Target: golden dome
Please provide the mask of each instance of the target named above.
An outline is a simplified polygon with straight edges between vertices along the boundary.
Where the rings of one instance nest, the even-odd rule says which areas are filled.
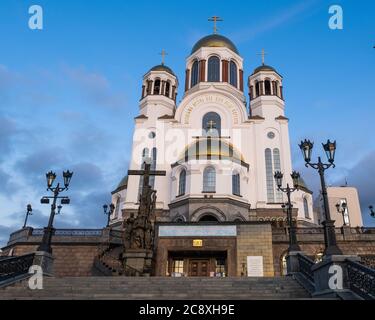
[[[154,66],[154,67],[149,70],[152,71],[163,71],[169,73],[174,76],[175,76],[175,75],[172,69],[167,66],[163,64],[159,64],[161,65]]]
[[[204,47],[225,47],[231,50],[237,54],[239,54],[238,50],[232,41],[222,35],[214,34],[205,37],[198,41],[193,48],[191,53],[193,54],[201,48]]]
[[[184,153],[180,160],[177,163],[177,165],[187,162],[191,160],[229,160],[242,165],[249,168],[249,166],[240,152],[233,147],[233,145],[219,138],[210,137],[208,138],[203,138],[199,139],[195,142],[186,148]]]

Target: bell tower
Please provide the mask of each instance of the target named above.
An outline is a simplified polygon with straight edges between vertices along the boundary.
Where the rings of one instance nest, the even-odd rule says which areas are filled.
[[[165,65],[165,57],[167,54],[164,49],[161,54],[162,56],[162,63],[152,68],[144,75],[143,79],[142,92],[140,104],[140,111],[141,115],[151,118],[155,117],[156,118],[164,116],[173,116],[175,112],[178,86],[178,80],[172,69]]]
[[[274,119],[278,117],[285,117],[285,106],[283,94],[282,77],[273,67],[265,64],[265,53],[262,49],[262,65],[255,69],[253,73],[249,78],[248,85],[249,85],[250,103],[250,110],[251,116],[259,116],[267,119],[270,118]]]

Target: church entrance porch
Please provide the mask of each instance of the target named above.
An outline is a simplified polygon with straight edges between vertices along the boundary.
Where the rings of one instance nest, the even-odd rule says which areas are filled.
[[[227,252],[225,251],[210,252],[204,251],[192,251],[188,252],[184,251],[178,252],[169,252],[167,276],[176,277],[227,277]]]

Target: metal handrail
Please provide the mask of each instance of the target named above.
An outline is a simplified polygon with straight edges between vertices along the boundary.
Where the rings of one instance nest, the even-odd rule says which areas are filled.
[[[365,299],[371,300],[375,300],[375,270],[354,261],[348,260],[347,261],[348,278],[350,289],[360,296]]]
[[[300,271],[307,279],[313,283],[314,281],[314,275],[311,269],[315,264],[315,262],[309,258],[300,253],[298,255],[298,259],[299,263]]]
[[[34,259],[35,254],[33,252],[32,254],[28,254],[23,256],[15,257],[11,257],[0,260],[0,282],[28,273],[29,272],[29,268],[32,266]]]

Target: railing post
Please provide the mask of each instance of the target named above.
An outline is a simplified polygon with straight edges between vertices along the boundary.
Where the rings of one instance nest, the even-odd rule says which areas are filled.
[[[360,257],[356,256],[334,255],[330,256],[327,256],[320,262],[314,265],[311,269],[314,275],[315,290],[314,297],[327,298],[331,297],[335,297],[346,294],[352,294],[350,288],[350,284],[348,280],[348,260],[356,262],[360,262],[361,261]]]
[[[292,251],[290,252],[289,252],[286,258],[287,262],[287,275],[291,275],[300,272],[299,259],[299,254],[302,252],[298,251]]]

